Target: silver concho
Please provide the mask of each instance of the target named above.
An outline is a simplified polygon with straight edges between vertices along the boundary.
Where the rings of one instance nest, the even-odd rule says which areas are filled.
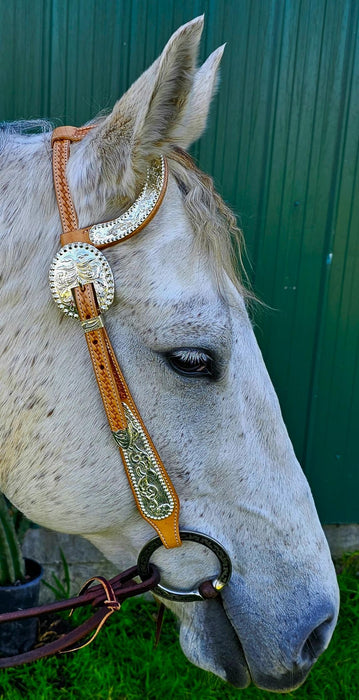
[[[78,318],[77,309],[71,289],[90,283],[94,285],[99,306],[102,311],[107,310],[113,301],[114,295],[114,282],[111,269],[104,255],[93,246],[88,244],[79,242],[66,245],[57,253],[51,265],[49,274],[50,286],[53,298],[66,315]]]
[[[158,520],[166,518],[174,511],[174,501],[159,467],[155,456],[140,423],[127,405],[123,403],[124,410],[128,425],[126,429],[113,432],[113,436],[117,445],[121,448],[132,484],[144,514],[151,519]]]
[[[115,242],[121,240],[135,231],[145,220],[151,213],[158,201],[162,191],[165,175],[165,164],[162,155],[160,158],[153,160],[148,169],[146,181],[139,196],[127,211],[114,220],[94,225],[89,231],[89,237],[91,242],[95,245],[101,245]]]

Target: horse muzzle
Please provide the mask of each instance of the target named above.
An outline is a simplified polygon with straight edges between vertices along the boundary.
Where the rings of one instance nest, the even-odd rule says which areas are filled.
[[[280,602],[280,592],[268,613],[264,615],[254,601],[247,596],[244,587],[239,584],[223,591],[222,598],[223,611],[240,641],[242,651],[253,683],[260,688],[276,692],[287,692],[296,688],[303,683],[315,663],[328,646],[337,621],[337,606],[331,596],[323,592],[313,596],[309,605],[307,591],[298,592],[298,600],[292,600],[290,607]]]
[[[185,613],[181,623],[180,640],[183,651],[192,663],[217,675],[237,688],[245,688],[252,682],[261,689],[276,692],[288,692],[300,686],[305,680],[315,662],[328,645],[336,620],[327,610],[327,619],[317,624],[316,613],[301,622],[291,635],[273,630],[253,614],[253,629],[246,625],[246,612],[242,611],[240,602],[235,606],[228,606],[226,599],[227,588],[216,600],[196,605],[191,615]],[[319,620],[324,611],[318,610],[317,615]]]

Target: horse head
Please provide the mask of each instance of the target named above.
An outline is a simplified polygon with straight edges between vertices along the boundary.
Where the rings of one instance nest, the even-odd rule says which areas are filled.
[[[160,56],[117,103],[109,116],[99,118],[81,141],[72,144],[66,173],[81,227],[106,221],[128,210],[142,188],[150,161],[165,156],[169,168],[168,187],[157,213],[139,234],[105,251],[115,277],[115,302],[105,317],[109,335],[131,392],[181,501],[180,527],[202,532],[218,540],[229,553],[233,568],[232,578],[218,599],[187,603],[168,602],[181,622],[180,643],[189,660],[242,688],[252,681],[263,688],[284,691],[299,685],[330,640],[338,613],[338,589],[330,554],[305,477],[297,461],[247,313],[247,293],[233,262],[233,238],[240,240],[233,215],[215,191],[211,180],[197,169],[185,151],[204,131],[223,48],[216,50],[198,70],[195,65],[203,21],[201,17],[181,27],[171,38]],[[2,361],[1,425],[2,429],[1,488],[28,517],[49,528],[86,537],[117,565],[131,564],[152,533],[151,526],[140,517],[110,433],[77,321],[64,317],[54,305],[48,288],[47,269],[57,249],[60,224],[52,183],[50,133],[23,135],[13,126],[0,132],[1,343]],[[191,542],[177,549],[156,551],[155,559],[167,584],[187,588],[204,573],[216,575],[217,559]]]

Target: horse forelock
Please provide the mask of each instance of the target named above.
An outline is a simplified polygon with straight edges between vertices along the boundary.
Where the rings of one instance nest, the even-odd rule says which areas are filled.
[[[8,122],[0,122],[0,155],[7,145],[10,147],[13,141],[16,136],[28,136],[32,134],[47,133],[51,132],[53,128],[53,124],[49,120],[43,119],[36,119],[32,120],[20,120]]]

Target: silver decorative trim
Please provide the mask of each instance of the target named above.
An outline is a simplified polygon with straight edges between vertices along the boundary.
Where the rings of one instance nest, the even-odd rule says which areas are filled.
[[[165,176],[165,164],[163,156],[153,161],[148,168],[146,182],[139,196],[127,211],[117,218],[111,221],[93,225],[89,231],[89,237],[93,245],[102,245],[112,243],[119,241],[132,233],[146,220],[153,210],[159,199],[163,188]]]
[[[82,321],[81,324],[84,331],[86,333],[103,328],[104,326],[101,316],[97,316],[88,320]]]
[[[112,271],[104,255],[93,246],[86,243],[79,242],[65,245],[56,255],[51,265],[49,275],[50,287],[54,300],[66,315],[78,318],[77,308],[71,290],[89,283],[93,283],[99,307],[103,311],[107,310],[113,301],[114,297],[114,283]]]
[[[174,500],[159,467],[154,453],[140,423],[131,411],[127,404],[123,403],[125,415],[128,424],[126,429],[113,432],[113,436],[117,444],[122,450],[132,485],[136,494],[142,510],[146,517],[156,520],[167,518],[174,511]]]

